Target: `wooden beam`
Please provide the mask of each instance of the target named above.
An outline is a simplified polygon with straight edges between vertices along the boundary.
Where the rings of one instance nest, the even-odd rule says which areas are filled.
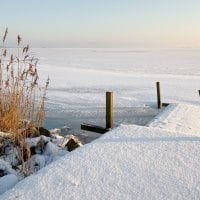
[[[106,92],[106,127],[107,129],[112,128],[113,128],[113,92]]]
[[[81,129],[84,130],[98,133],[103,134],[109,131],[110,130],[103,127],[89,124],[82,123],[84,124],[81,124]]]
[[[168,103],[162,103],[163,108],[164,107],[166,107],[170,104]]]

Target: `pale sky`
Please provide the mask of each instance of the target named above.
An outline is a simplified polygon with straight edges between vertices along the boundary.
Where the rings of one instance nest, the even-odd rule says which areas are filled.
[[[25,42],[30,44],[34,47],[200,47],[200,0],[0,0],[0,34],[2,35],[7,26],[9,30],[9,41],[11,46],[18,33],[22,36]]]

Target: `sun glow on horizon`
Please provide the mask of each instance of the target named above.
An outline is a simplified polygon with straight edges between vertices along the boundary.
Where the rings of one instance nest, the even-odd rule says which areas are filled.
[[[98,1],[86,0],[68,1],[60,0],[59,3],[52,0],[43,0],[27,1],[23,0],[16,2],[10,0],[2,1],[0,16],[1,21],[0,26],[1,34],[8,26],[11,39],[20,33],[27,41],[31,41],[31,46],[46,47],[151,47],[165,47],[172,46],[176,47],[189,46],[196,47],[200,46],[200,27],[199,23],[200,15],[200,1],[194,0],[189,1],[185,0],[173,0],[165,1],[155,0],[150,2],[149,0],[121,0],[117,1],[111,0],[104,0]]]

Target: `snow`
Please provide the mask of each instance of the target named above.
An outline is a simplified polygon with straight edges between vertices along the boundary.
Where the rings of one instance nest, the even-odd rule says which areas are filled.
[[[5,176],[4,175],[1,179],[0,177],[0,194],[4,192],[9,189],[10,189],[19,181],[17,176],[13,174],[9,174]]]
[[[200,174],[200,159],[199,155],[200,145],[200,137],[187,134],[176,133],[158,128],[137,126],[133,125],[122,125],[92,143],[88,144],[65,156],[38,172],[38,174],[31,176],[22,181],[9,191],[0,196],[0,199],[29,199],[89,199],[168,199],[199,199],[200,195],[200,186],[199,182]]]
[[[200,136],[200,106],[186,104],[182,104],[178,103],[180,104],[172,104],[166,108],[165,112],[162,112],[149,123],[150,128],[151,127],[158,127],[164,129],[171,130],[177,132],[181,132],[190,134],[198,136]]]
[[[95,122],[105,114],[101,111],[105,106],[105,91],[114,90],[114,106],[122,115],[119,123],[126,122],[124,111],[129,113],[129,118],[134,118],[133,113],[138,118],[137,113],[139,109],[151,108],[150,112],[156,109],[156,98],[155,81],[161,81],[161,92],[164,102],[171,103],[168,107],[164,109],[145,127],[134,125],[121,125],[91,143],[85,145],[70,153],[65,153],[49,143],[44,154],[35,159],[37,166],[44,166],[44,160],[55,161],[32,175],[21,181],[12,188],[0,196],[0,199],[63,199],[185,199],[200,199],[200,159],[199,155],[200,147],[200,101],[198,91],[200,89],[199,56],[200,49],[168,49],[162,50],[144,49],[45,49],[34,49],[33,54],[40,58],[41,67],[39,72],[43,73],[40,80],[44,81],[48,74],[51,80],[50,88],[48,92],[47,117],[53,117],[51,122],[58,120],[55,124],[51,123],[49,127],[56,124],[63,126],[62,131],[57,127],[51,132],[67,132],[77,130],[72,126],[75,119],[80,126],[81,119]],[[52,141],[57,144],[65,141],[56,135]],[[30,140],[30,145],[39,142]],[[144,111],[144,116],[150,114]],[[61,123],[63,117],[65,121]]]
[[[31,171],[31,173],[35,173],[39,170],[43,168],[47,163],[46,159],[45,161],[45,156],[38,154],[36,154],[32,156],[31,157],[27,162],[26,160],[25,166],[26,164],[26,169],[30,169]],[[48,159],[49,161],[49,156]]]
[[[31,146],[29,147],[33,147],[38,145],[36,144],[41,140],[43,140],[45,142],[49,142],[50,140],[50,138],[43,135],[39,136],[41,137],[29,138],[27,138],[26,141],[27,144]]]
[[[55,49],[44,48],[42,49],[32,49],[33,55],[40,58],[40,65],[39,72],[41,81],[46,80],[49,74],[50,80],[50,84],[48,92],[47,115],[47,128],[58,128],[67,125],[73,129],[70,135],[80,131],[80,123],[95,123],[98,125],[104,125],[105,107],[105,91],[114,91],[114,106],[116,111],[121,114],[116,117],[115,121],[118,125],[123,122],[126,115],[133,108],[143,107],[147,109],[147,114],[152,111],[147,108],[155,107],[156,97],[156,87],[155,82],[160,81],[161,85],[161,92],[163,101],[167,103],[178,103],[183,102],[199,105],[199,96],[198,92],[200,84],[199,63],[199,55],[200,49],[119,49],[101,48],[97,49],[91,48],[87,49],[67,48]],[[129,123],[135,123],[140,125],[148,123],[151,119],[148,120],[143,123],[137,120],[137,113],[131,112],[125,121]],[[131,121],[131,115],[136,117]]]
[[[15,174],[16,173],[15,170],[12,169],[11,165],[7,162],[1,159],[0,160],[0,169],[2,170],[7,174]]]
[[[0,195],[6,191],[14,186],[17,182],[38,171],[52,162],[57,160],[61,157],[68,153],[68,147],[71,150],[78,147],[82,145],[80,141],[76,137],[72,135],[62,136],[57,134],[55,130],[52,130],[51,133],[52,137],[48,137],[41,135],[40,137],[30,138],[26,138],[26,144],[31,147],[32,151],[30,149],[30,158],[25,160],[25,166],[22,171],[21,155],[19,149],[19,147],[14,145],[10,139],[4,140],[2,146],[5,145],[4,148],[1,149],[3,153],[0,157]],[[74,140],[77,145],[73,147],[68,143],[70,140]],[[8,136],[10,137],[10,133]]]

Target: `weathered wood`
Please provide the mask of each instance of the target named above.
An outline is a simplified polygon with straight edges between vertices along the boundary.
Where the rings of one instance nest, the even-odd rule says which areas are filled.
[[[112,128],[113,128],[113,92],[106,92],[106,127],[107,129]]]
[[[170,103],[162,103],[162,107],[167,107],[169,104]]]
[[[103,127],[89,124],[82,123],[84,124],[81,124],[81,129],[84,130],[98,133],[103,134],[107,132],[108,131],[110,130]]]
[[[112,128],[113,128],[113,92],[106,92],[106,128],[99,126],[88,124],[84,124],[86,123],[81,124],[81,129],[84,130],[98,133],[103,134],[107,132]]]
[[[160,82],[156,82],[157,94],[157,101],[158,109],[162,108],[161,94],[160,87]]]

